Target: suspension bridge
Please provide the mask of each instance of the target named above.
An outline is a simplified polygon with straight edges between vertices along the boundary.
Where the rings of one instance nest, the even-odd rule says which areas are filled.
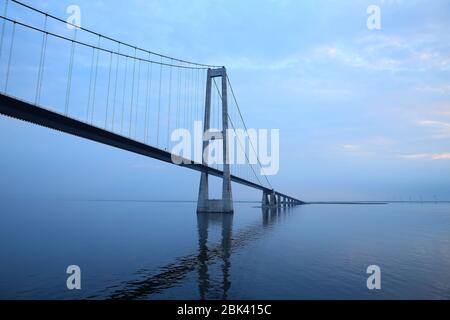
[[[167,56],[126,43],[80,26],[72,24],[61,18],[16,0],[5,0],[1,17],[0,52],[0,114],[18,119],[197,171],[201,173],[197,208],[198,212],[233,212],[232,182],[262,190],[262,207],[289,206],[303,204],[300,200],[277,191],[272,186],[259,159],[255,145],[238,137],[237,147],[245,156],[244,163],[235,164],[229,163],[230,144],[225,133],[228,130],[249,132],[225,67],[203,64]],[[199,121],[203,122],[203,132],[215,130],[219,133],[203,142],[203,152],[213,143],[222,142],[222,162],[211,163],[204,159],[182,158],[174,164],[172,151],[175,143],[171,138],[171,133],[180,127],[192,132]],[[208,176],[215,176],[222,179],[222,198],[218,200],[209,198]],[[249,159],[257,159],[256,164]]]

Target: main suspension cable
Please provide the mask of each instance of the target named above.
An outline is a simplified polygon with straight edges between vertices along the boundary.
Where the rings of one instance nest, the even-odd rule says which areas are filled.
[[[148,50],[135,46],[113,38],[99,33],[89,29],[80,26],[70,22],[65,19],[60,18],[31,6],[20,1],[14,0],[10,0],[13,2],[21,6],[38,13],[49,17],[64,24],[78,29],[113,42],[118,43],[122,45],[130,48],[134,48],[142,52],[149,53],[149,54],[163,58],[170,59],[177,62],[184,63],[201,67],[206,68],[218,68],[221,66],[217,66],[188,61],[181,59],[176,58],[161,54]]]

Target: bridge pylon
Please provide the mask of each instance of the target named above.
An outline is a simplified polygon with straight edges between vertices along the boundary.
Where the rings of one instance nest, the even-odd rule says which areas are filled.
[[[210,130],[211,116],[211,105],[212,83],[213,78],[221,78],[222,118],[222,128],[220,137],[223,141],[223,167],[222,190],[222,199],[209,199],[208,172],[201,173],[197,207],[197,212],[218,213],[234,213],[231,186],[231,175],[229,161],[229,147],[227,138],[228,122],[227,77],[226,67],[215,69],[208,69],[207,73],[205,105],[204,126],[204,134]],[[209,145],[212,138],[208,136],[203,142],[203,164],[208,165],[207,152],[205,152]],[[217,135],[215,135],[214,139],[218,139]]]

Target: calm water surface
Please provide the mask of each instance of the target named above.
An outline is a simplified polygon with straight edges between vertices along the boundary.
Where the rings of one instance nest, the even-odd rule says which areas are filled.
[[[0,299],[106,299],[305,299],[450,299],[450,204],[331,205],[310,205],[266,212],[252,203],[235,203],[235,215],[196,215],[194,203],[116,202],[85,202],[3,201],[0,216]],[[369,291],[366,286],[366,267],[373,264],[380,265],[382,272],[382,291]],[[79,292],[66,290],[66,267],[74,264],[80,266],[82,274],[82,288]]]

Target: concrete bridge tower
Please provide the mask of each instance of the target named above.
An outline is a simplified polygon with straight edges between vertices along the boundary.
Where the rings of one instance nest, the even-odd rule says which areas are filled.
[[[209,199],[208,173],[204,172],[201,173],[197,207],[197,212],[202,212],[233,213],[233,205],[231,185],[231,175],[229,161],[229,148],[227,136],[228,124],[227,78],[226,68],[224,67],[217,69],[208,69],[207,75],[205,104],[204,127],[204,134],[210,130],[211,114],[211,104],[212,82],[213,78],[221,78],[222,112],[222,128],[221,132],[214,133],[214,140],[219,138],[223,140],[223,170],[222,199]],[[207,134],[208,138],[203,140],[203,153],[205,156],[205,152],[212,138]],[[203,164],[207,166],[207,159],[203,156]]]

